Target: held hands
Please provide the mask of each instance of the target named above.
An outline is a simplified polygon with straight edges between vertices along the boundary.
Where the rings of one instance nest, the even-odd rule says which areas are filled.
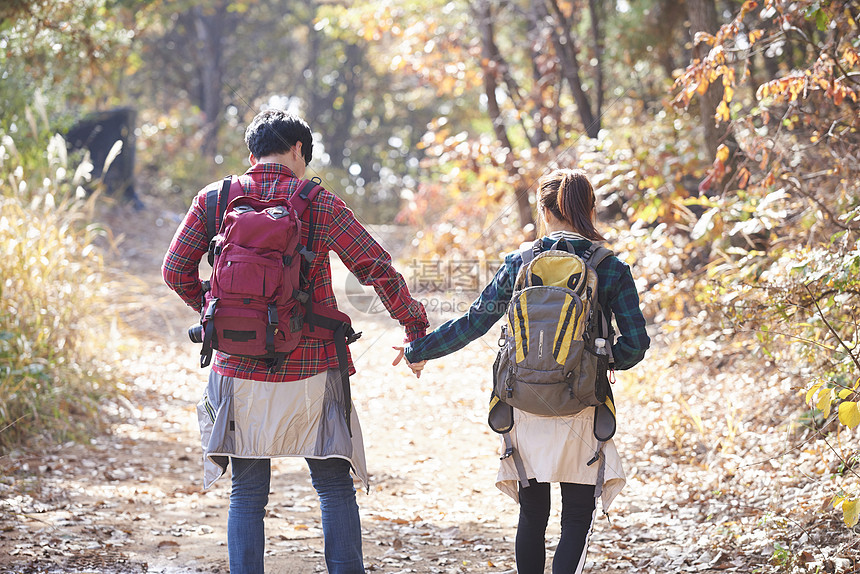
[[[416,363],[411,363],[407,360],[405,360],[405,347],[401,346],[393,346],[392,348],[398,351],[398,355],[393,362],[392,365],[395,366],[399,364],[401,360],[404,360],[409,368],[413,371],[417,378],[420,378],[422,371],[427,361],[423,361]]]

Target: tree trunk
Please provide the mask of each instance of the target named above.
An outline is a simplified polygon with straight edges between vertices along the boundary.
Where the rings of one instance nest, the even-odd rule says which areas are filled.
[[[589,10],[591,17],[591,24],[592,38],[595,55],[595,59],[597,63],[595,67],[595,115],[599,122],[602,115],[602,111],[604,98],[604,78],[603,69],[604,39],[602,24],[605,5],[601,0],[589,0]]]
[[[580,118],[589,137],[596,138],[600,129],[600,118],[594,114],[591,104],[583,87],[575,42],[572,33],[572,25],[559,7],[557,0],[547,0],[554,14],[555,22],[552,26],[552,35],[562,72],[572,92]]]
[[[220,2],[209,13],[199,6],[192,7],[192,15],[196,40],[199,81],[198,101],[204,116],[203,137],[201,151],[206,158],[213,159],[218,149],[218,136],[224,105],[223,82],[223,33],[227,16],[227,3]]]
[[[499,143],[508,150],[505,156],[505,166],[509,177],[514,183],[515,193],[521,228],[534,224],[529,197],[529,188],[525,184],[515,164],[512,145],[507,133],[506,127],[496,95],[499,73],[497,59],[498,49],[495,43],[492,10],[489,0],[481,0],[478,10],[479,26],[482,45],[482,60],[484,92],[487,98],[488,112],[492,121],[494,132]]]
[[[558,94],[561,88],[561,79],[556,69],[547,70],[545,55],[549,48],[549,38],[544,33],[544,28],[541,18],[546,18],[547,14],[545,5],[540,2],[535,2],[532,10],[527,13],[527,35],[531,52],[531,67],[535,108],[533,112],[535,116],[534,121],[536,130],[540,130],[541,141],[547,141],[554,147],[559,147],[561,140],[560,133],[561,111],[558,105]],[[546,99],[550,91],[554,105],[546,105]],[[548,126],[543,123],[547,116],[553,119],[552,126]],[[533,147],[538,147],[532,142]]]
[[[343,47],[345,54],[345,60],[340,70],[339,81],[332,89],[327,99],[330,103],[331,120],[329,129],[325,135],[326,149],[330,156],[334,166],[347,168],[354,160],[348,159],[346,152],[352,133],[352,128],[355,121],[355,111],[356,99],[361,89],[361,68],[364,58],[363,48],[357,44],[347,44]]]
[[[717,128],[715,118],[716,109],[723,96],[723,88],[721,83],[712,83],[704,94],[699,96],[699,104],[701,121],[704,129],[704,142],[708,153],[714,157],[723,137],[726,132],[726,123]],[[687,8],[690,25],[690,35],[694,39],[696,33],[701,31],[710,34],[714,34],[720,29],[714,0],[686,0]],[[706,56],[709,49],[708,44],[702,43],[693,46],[693,58],[701,60]]]

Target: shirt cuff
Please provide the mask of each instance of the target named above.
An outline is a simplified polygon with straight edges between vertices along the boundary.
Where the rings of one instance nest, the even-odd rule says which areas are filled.
[[[420,359],[416,357],[417,352],[413,347],[411,343],[407,343],[404,348],[404,357],[408,363],[415,363],[420,362]]]
[[[426,334],[426,326],[420,324],[414,324],[406,326],[406,338],[407,342],[412,342],[425,336]]]

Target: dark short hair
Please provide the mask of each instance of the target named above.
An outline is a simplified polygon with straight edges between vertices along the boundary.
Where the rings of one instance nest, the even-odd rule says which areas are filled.
[[[271,109],[258,113],[245,130],[245,141],[250,152],[257,158],[265,157],[274,154],[286,153],[298,142],[302,142],[302,153],[306,166],[312,159],[313,142],[312,133],[308,125],[302,118],[278,109]]]

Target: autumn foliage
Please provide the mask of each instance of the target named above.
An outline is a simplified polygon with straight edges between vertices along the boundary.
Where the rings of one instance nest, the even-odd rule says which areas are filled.
[[[775,413],[762,424],[774,436],[786,427],[794,440],[784,459],[817,440],[839,460],[839,472],[822,463],[816,471],[831,477],[827,499],[850,528],[858,524],[860,316],[860,16],[852,0],[653,0],[618,2],[591,0],[409,0],[357,0],[353,2],[250,0],[195,2],[85,0],[79,3],[16,0],[0,10],[0,109],[0,135],[10,137],[30,160],[31,192],[48,185],[70,186],[42,156],[44,148],[24,150],[35,128],[34,93],[48,97],[44,121],[60,129],[81,110],[130,103],[139,108],[138,161],[141,190],[164,208],[182,206],[205,183],[246,166],[241,129],[257,110],[269,106],[290,107],[307,117],[318,138],[310,168],[368,224],[394,223],[405,259],[431,263],[445,260],[494,261],[540,232],[533,198],[540,177],[557,166],[585,168],[598,194],[598,226],[617,255],[632,265],[644,308],[671,381],[652,380],[632,388],[660,408],[656,446],[704,465],[700,447],[729,453],[744,423],[742,411]],[[712,373],[767,385],[767,404],[730,406],[709,431],[688,390],[674,378],[694,372],[693,363]],[[24,210],[29,199],[5,183],[15,172],[14,155],[7,144],[0,156],[4,202]],[[12,347],[11,326],[0,326],[0,356]],[[16,366],[16,375],[35,378]]]

